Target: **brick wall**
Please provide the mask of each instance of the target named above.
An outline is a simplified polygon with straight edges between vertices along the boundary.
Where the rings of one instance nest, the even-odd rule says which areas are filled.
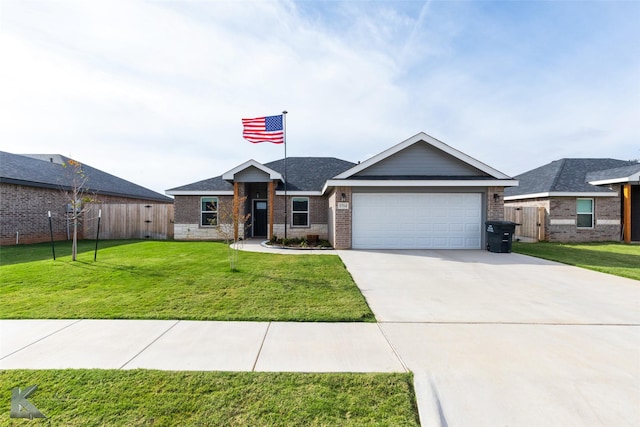
[[[332,205],[334,213],[333,230],[333,238],[332,245],[337,249],[350,249],[352,244],[352,194],[351,187],[336,187],[332,195]],[[349,207],[348,209],[337,209],[337,204],[342,201],[341,198],[342,193],[344,193]]]
[[[550,199],[550,209],[548,231],[549,241],[566,242],[614,241],[620,241],[620,197],[600,197],[594,198],[594,228],[577,228],[576,223],[577,198],[573,197],[554,197]]]
[[[200,227],[200,196],[175,196],[175,215],[174,238],[178,240],[221,240],[225,235],[214,227]],[[287,227],[287,237],[304,237],[309,234],[318,234],[320,239],[328,239],[328,227],[327,220],[328,202],[326,197],[309,197],[310,227]],[[276,196],[274,208],[274,234],[280,238],[284,236],[284,196]],[[233,202],[233,196],[217,196],[219,201],[219,210],[230,209]],[[249,199],[245,205],[241,207],[241,214],[251,213],[251,203]],[[292,213],[291,208],[291,200],[292,196],[288,196],[289,203],[287,215],[289,224],[291,224]],[[239,185],[239,196],[241,197],[245,194],[244,185]],[[245,237],[249,237],[252,233],[250,228],[246,228]],[[221,223],[232,222],[221,217]],[[248,221],[249,225],[252,220]]]
[[[487,206],[487,220],[491,220],[498,221],[504,219],[504,187],[488,187],[486,196],[487,198],[486,202]],[[494,198],[494,194],[498,194],[498,199]]]
[[[72,223],[67,226],[66,207],[68,201],[64,193],[59,190],[0,183],[0,245],[7,245],[16,244],[16,236],[20,244],[44,242],[50,240],[50,233],[48,215],[48,211],[51,211],[54,240],[67,240],[67,229],[72,234]],[[118,196],[109,196],[97,194],[91,196],[96,199],[96,203],[159,203],[141,199],[135,199]],[[79,227],[79,238],[82,238],[82,227]]]
[[[618,193],[617,197],[599,197],[593,198],[595,207],[594,217],[595,223],[593,228],[577,228],[576,223],[577,197],[559,197],[530,199],[519,201],[508,201],[507,206],[522,207],[532,206],[539,207],[544,207],[546,211],[545,226],[545,240],[553,242],[579,242],[602,241],[620,241],[620,198]]]

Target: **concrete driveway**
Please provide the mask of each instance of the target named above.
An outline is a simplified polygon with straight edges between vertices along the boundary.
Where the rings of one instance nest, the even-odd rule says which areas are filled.
[[[387,338],[403,361],[414,373],[421,420],[424,426],[493,426],[640,425],[640,282],[515,254],[497,254],[484,251],[351,251],[338,252],[376,315]]]

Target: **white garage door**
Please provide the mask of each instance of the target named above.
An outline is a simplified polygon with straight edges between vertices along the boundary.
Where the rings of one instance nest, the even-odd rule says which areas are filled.
[[[482,217],[481,193],[442,193],[384,194],[363,194],[353,193],[352,229],[352,248],[358,249],[481,249]]]

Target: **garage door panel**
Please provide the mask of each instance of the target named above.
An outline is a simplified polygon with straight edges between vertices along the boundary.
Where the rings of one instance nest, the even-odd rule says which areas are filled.
[[[353,248],[388,249],[480,249],[482,228],[481,194],[477,193],[461,193],[451,194],[437,193],[395,194],[361,194],[355,193],[353,199]]]

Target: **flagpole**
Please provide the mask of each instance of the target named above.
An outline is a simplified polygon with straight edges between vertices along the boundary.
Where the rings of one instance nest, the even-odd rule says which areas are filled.
[[[287,214],[288,208],[287,210],[288,205],[287,194],[287,162],[286,139],[286,114],[288,113],[286,110],[282,112],[283,118],[283,133],[284,155],[284,215],[284,239],[287,239],[287,229],[288,221]]]

